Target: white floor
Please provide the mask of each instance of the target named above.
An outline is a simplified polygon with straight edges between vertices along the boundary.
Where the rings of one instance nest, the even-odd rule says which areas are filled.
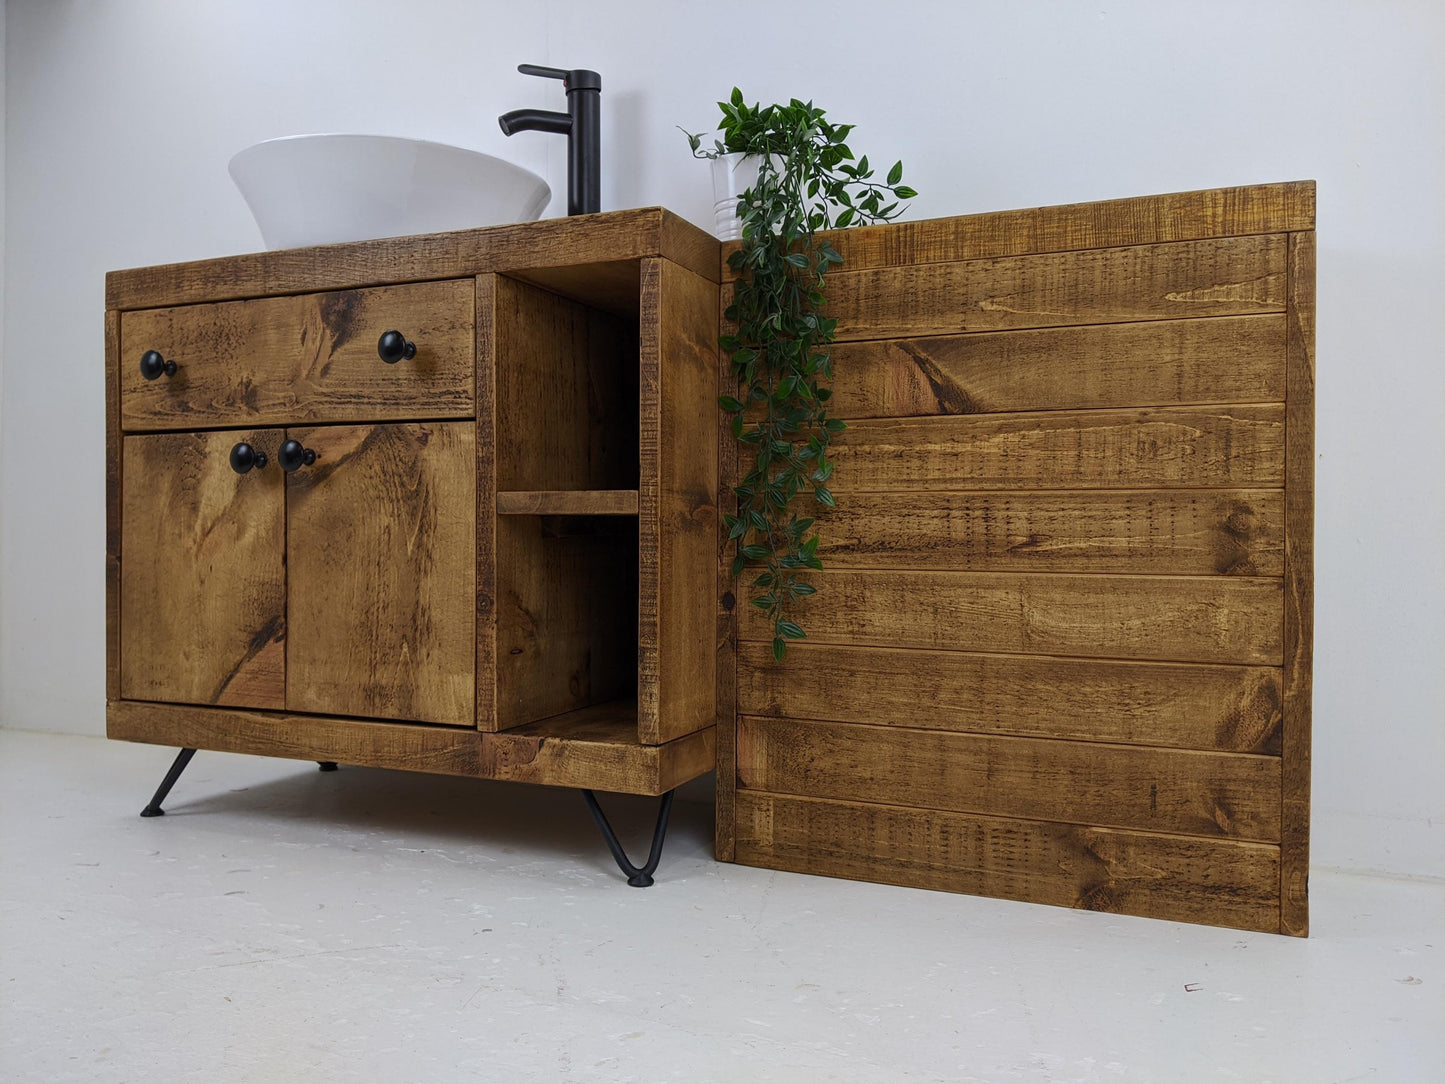
[[[746,869],[710,859],[711,808],[679,802],[656,887],[639,891],[623,884],[576,793],[350,768],[326,775],[303,763],[200,753],[171,796],[165,818],[136,817],[170,761],[168,749],[0,730],[0,1079],[7,1081],[886,1081],[1445,1081],[1445,885],[1315,872],[1312,938],[1307,941]],[[650,828],[650,803],[612,798],[624,840],[642,850]]]

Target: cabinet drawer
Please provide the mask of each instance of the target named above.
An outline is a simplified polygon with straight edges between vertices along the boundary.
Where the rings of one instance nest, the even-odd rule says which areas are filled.
[[[247,426],[473,416],[474,280],[466,279],[128,312],[122,314],[120,383],[122,428],[135,431],[223,426]],[[379,357],[378,340],[385,331],[398,330],[416,347],[415,356],[389,365]],[[174,374],[147,381],[142,374],[141,357],[152,349],[177,366]]]

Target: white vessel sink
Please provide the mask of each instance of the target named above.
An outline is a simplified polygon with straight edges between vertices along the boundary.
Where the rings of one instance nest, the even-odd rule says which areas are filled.
[[[550,198],[550,188],[542,178],[501,158],[462,148],[423,140],[353,134],[320,134],[283,137],[255,144],[231,158],[229,172],[248,203],[268,249],[276,249],[489,226],[538,219]]]

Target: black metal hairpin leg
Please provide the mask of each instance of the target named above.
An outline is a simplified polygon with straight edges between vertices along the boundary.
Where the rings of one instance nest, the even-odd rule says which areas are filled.
[[[669,790],[662,797],[648,861],[641,869],[630,862],[592,791],[584,788],[581,793],[618,866],[628,877],[628,885],[635,887],[647,887],[654,883],[652,875],[659,864],[674,792]]]
[[[325,772],[332,772],[338,770],[338,765],[336,762],[324,761],[319,761],[318,764],[319,770]]]
[[[141,817],[153,817],[165,815],[161,805],[178,779],[185,769],[196,752],[195,748],[182,748],[147,807],[140,812]]]

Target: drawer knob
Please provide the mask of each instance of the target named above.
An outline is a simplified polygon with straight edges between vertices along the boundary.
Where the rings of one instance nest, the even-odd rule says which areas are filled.
[[[318,457],[315,451],[305,447],[299,442],[289,438],[281,446],[278,452],[278,460],[283,470],[290,475],[304,466],[314,465]]]
[[[177,363],[173,360],[169,361],[164,358],[161,353],[155,350],[147,350],[140,359],[140,373],[146,381],[153,381],[164,375],[169,377],[175,375],[178,369]]]
[[[249,443],[239,442],[231,450],[229,460],[231,468],[238,474],[246,475],[252,468],[259,469],[264,469],[269,461],[265,453],[254,449]]]
[[[415,357],[416,347],[414,343],[407,340],[403,334],[396,330],[387,330],[380,338],[378,344],[378,352],[380,359],[389,364],[394,364],[404,359],[409,360]]]

